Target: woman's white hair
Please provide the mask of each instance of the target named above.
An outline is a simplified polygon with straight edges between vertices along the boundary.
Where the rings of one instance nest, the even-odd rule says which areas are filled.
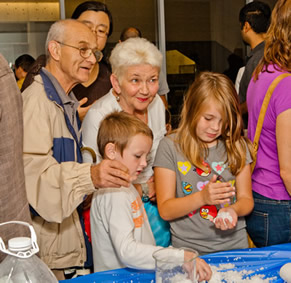
[[[156,46],[147,40],[143,38],[130,38],[126,40],[117,44],[112,51],[109,59],[112,69],[112,73],[115,74],[118,79],[121,79],[124,69],[130,66],[144,64],[148,64],[155,67],[161,68],[163,58],[162,53],[158,50]]]

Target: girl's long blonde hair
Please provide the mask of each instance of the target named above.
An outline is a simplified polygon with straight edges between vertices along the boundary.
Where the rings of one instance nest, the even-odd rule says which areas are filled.
[[[291,30],[290,26],[291,22],[291,0],[278,0],[272,12],[271,23],[269,28],[266,34],[265,41],[264,55],[263,57],[254,71],[254,80],[256,81],[260,72],[268,71],[268,66],[273,63],[280,70],[291,72]]]
[[[211,99],[214,100],[222,116],[222,131],[220,139],[225,145],[227,155],[226,155],[232,174],[237,175],[245,165],[246,157],[246,145],[251,149],[251,144],[247,139],[242,136],[243,130],[243,124],[239,106],[238,97],[233,84],[229,78],[221,74],[209,72],[202,72],[195,80],[187,92],[182,111],[179,127],[176,131],[175,142],[179,145],[182,152],[193,165],[199,168],[206,170],[202,162],[208,156],[208,149],[207,144],[200,140],[196,132],[197,123],[201,117],[203,111]]]

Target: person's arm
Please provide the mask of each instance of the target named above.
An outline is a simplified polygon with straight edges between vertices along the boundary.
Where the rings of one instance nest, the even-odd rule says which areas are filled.
[[[216,183],[217,176],[215,174],[210,181],[202,191],[199,191],[187,196],[178,198],[176,196],[176,173],[170,169],[159,167],[155,167],[154,171],[155,173],[155,181],[157,200],[159,212],[162,218],[167,221],[175,219],[182,217],[186,215],[192,211],[198,209],[204,205],[216,205],[224,203],[230,200],[230,199],[234,194],[234,188],[232,188],[228,182]]]
[[[242,114],[244,114],[248,112],[247,105],[246,101],[240,104],[241,115]]]
[[[121,190],[118,192],[114,192],[109,200],[109,203],[104,204],[103,217],[104,226],[108,229],[109,235],[112,240],[112,244],[118,255],[119,259],[125,266],[138,269],[155,269],[155,261],[152,255],[157,250],[162,249],[162,247],[144,243],[137,240],[134,235],[134,230],[141,228],[136,228],[133,219],[132,208],[133,204],[130,202],[128,193]],[[209,280],[211,277],[211,270],[208,264],[202,259],[197,258],[197,271],[200,280]],[[188,256],[187,252],[183,253],[179,250],[174,248],[169,251],[169,258],[177,257],[181,261],[181,257],[186,261]],[[148,225],[150,234],[149,222],[146,219],[146,215],[144,212],[140,216],[144,219],[136,223],[144,223],[141,225]],[[148,237],[143,234],[142,238],[149,243]],[[141,202],[140,198],[138,202]]]
[[[154,164],[155,187],[159,212],[162,218],[167,221],[182,217],[206,204],[211,205],[221,204],[229,201],[229,198],[234,195],[234,190],[228,182],[220,183],[216,183],[217,176],[213,175],[210,181],[202,191],[195,192],[190,195],[177,198],[176,195],[176,167],[177,165],[176,146],[173,142],[173,136],[163,138],[161,141],[158,148]]]
[[[245,216],[249,214],[253,210],[254,202],[252,194],[251,173],[251,167],[248,163],[236,177],[235,185],[236,189],[236,202],[233,204],[225,208],[221,208],[218,212],[228,212],[232,218],[232,223],[227,219],[222,219],[217,216],[215,223],[216,228],[223,230],[232,229],[237,225],[237,221],[238,217]]]
[[[239,217],[248,215],[252,210],[254,206],[254,202],[252,194],[251,173],[251,167],[248,163],[236,177],[235,188],[236,186],[236,202],[230,206],[231,208],[235,210],[235,211],[238,216]]]
[[[285,130],[290,128],[291,114],[291,108],[278,115],[276,122],[276,135],[277,143],[278,155],[280,170],[280,175],[289,194],[291,197],[291,170],[290,172],[291,164],[291,130]]]

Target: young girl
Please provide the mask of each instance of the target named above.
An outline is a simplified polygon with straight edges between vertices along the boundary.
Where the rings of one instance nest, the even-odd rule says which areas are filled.
[[[160,143],[154,165],[156,190],[158,206],[161,217],[170,222],[171,227],[172,245],[176,247],[189,247],[195,249],[201,254],[205,254],[225,250],[247,248],[248,244],[244,216],[252,211],[253,205],[250,164],[252,160],[249,149],[250,143],[241,135],[243,127],[236,91],[231,81],[225,75],[208,72],[204,72],[197,77],[187,93],[182,112],[179,127],[174,133],[164,138]]]
[[[132,184],[129,188],[123,187],[119,188],[99,189],[94,195],[92,202],[91,213],[92,241],[94,265],[94,272],[127,267],[142,269],[155,269],[155,263],[152,253],[162,248],[155,245],[155,242],[142,201],[135,187]],[[117,160],[121,162],[128,167],[132,180],[135,180],[142,171],[147,165],[147,156],[151,149],[153,138],[152,132],[148,126],[142,121],[134,116],[124,112],[114,112],[111,114],[107,115],[101,123],[97,138],[99,151],[102,157],[106,159]],[[209,280],[211,276],[211,270],[204,260],[196,258],[197,270],[200,280]],[[176,249],[171,249],[170,257],[181,257],[186,259],[192,254]]]

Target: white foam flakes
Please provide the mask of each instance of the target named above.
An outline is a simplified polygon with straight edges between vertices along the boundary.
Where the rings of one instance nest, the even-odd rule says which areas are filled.
[[[225,219],[228,219],[231,224],[233,220],[233,219],[229,212],[218,212],[218,213],[216,217],[213,221],[215,224],[216,219],[221,218],[224,222],[224,223],[226,226]]]
[[[249,270],[242,270],[238,271],[234,270],[235,266],[234,264],[229,263],[227,264],[220,264],[219,266],[215,266],[211,265],[210,266],[212,270],[212,277],[210,281],[207,282],[210,283],[219,283],[223,282],[230,283],[242,283],[240,282],[247,283],[249,282],[254,283],[269,283],[278,278],[276,276],[269,278],[265,278],[265,275],[261,274],[253,275],[255,276],[247,276],[255,271]]]

